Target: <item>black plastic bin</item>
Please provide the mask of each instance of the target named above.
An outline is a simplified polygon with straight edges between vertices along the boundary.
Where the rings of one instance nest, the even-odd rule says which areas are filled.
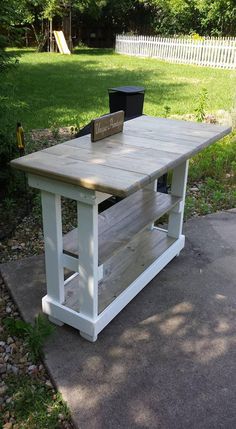
[[[122,86],[108,89],[109,96],[109,100],[110,114],[118,111],[123,110],[125,114],[125,119],[141,116],[143,113],[143,107],[145,90],[143,87],[129,86]]]
[[[143,108],[145,91],[144,87],[130,86],[122,86],[108,89],[109,97],[109,101],[110,113],[113,113],[122,110],[125,112],[125,121],[138,117],[143,115]],[[167,173],[158,179],[157,191],[165,193],[168,193],[167,178]],[[112,196],[107,200],[99,204],[99,212],[103,211],[111,205],[121,200],[122,198]],[[91,122],[82,129],[77,133],[76,137],[80,137],[91,133]]]

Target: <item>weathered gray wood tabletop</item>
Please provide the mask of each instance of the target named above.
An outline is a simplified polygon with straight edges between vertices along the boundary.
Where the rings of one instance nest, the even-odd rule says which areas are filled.
[[[133,193],[181,162],[192,157],[193,155],[230,132],[230,127],[222,126],[144,116],[125,122],[123,132],[94,143],[90,139],[90,135],[68,141],[12,161],[12,166],[24,171],[91,189],[123,197]]]

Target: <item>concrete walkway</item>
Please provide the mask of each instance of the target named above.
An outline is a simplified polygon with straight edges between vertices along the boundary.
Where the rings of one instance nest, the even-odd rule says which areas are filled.
[[[66,326],[58,328],[46,347],[46,364],[58,388],[71,409],[73,419],[79,429],[203,429],[236,429],[236,209],[190,220],[185,226],[185,233],[187,238],[185,250],[143,290],[99,336],[97,342],[92,344],[82,339],[76,330]],[[45,292],[43,257],[33,257],[25,260],[2,265],[1,270],[4,278],[25,319],[31,321],[40,310],[42,297]]]

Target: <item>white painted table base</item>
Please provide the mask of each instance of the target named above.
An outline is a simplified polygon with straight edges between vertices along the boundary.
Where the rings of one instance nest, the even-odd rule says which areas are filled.
[[[184,238],[182,230],[188,164],[187,160],[231,131],[229,127],[160,118],[154,118],[144,115],[126,122],[123,131],[93,144],[89,135],[74,139],[19,158],[10,162],[13,167],[28,173],[30,186],[40,189],[42,193],[43,221],[44,227],[46,266],[47,294],[43,299],[43,309],[54,323],[65,323],[74,327],[88,340],[95,341],[99,333],[138,293],[163,268],[184,248]],[[77,201],[79,227],[62,237],[61,206],[61,196]],[[173,169],[172,196],[152,192],[158,177]],[[110,195],[127,198],[98,216],[98,204]],[[154,227],[154,221],[169,211],[168,230],[164,232]],[[74,273],[70,278],[64,281],[64,267]]]
[[[73,185],[59,183],[54,180],[29,174],[29,185],[41,189],[42,201],[46,267],[47,295],[42,298],[42,308],[52,322],[61,325],[65,323],[79,330],[83,337],[92,342],[96,341],[98,335],[111,320],[184,248],[185,239],[182,233],[183,218],[188,166],[187,160],[173,170],[171,194],[183,199],[170,211],[167,235],[176,240],[146,269],[112,302],[99,314],[98,309],[98,284],[103,275],[103,267],[98,265],[98,203],[110,196],[110,195],[77,187]],[[61,216],[61,195],[77,200],[78,216],[78,246],[79,260],[63,253],[62,225]],[[78,299],[80,311],[76,311],[63,304],[65,299],[65,287],[64,274],[64,267],[74,270],[79,277]],[[154,182],[148,186],[149,188],[155,186]],[[147,228],[155,228],[152,223]]]

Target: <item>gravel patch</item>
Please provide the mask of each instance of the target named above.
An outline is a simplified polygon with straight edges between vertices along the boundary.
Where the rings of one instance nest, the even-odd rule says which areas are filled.
[[[21,428],[16,421],[14,413],[14,397],[9,396],[8,389],[8,385],[7,381],[9,376],[29,376],[34,381],[39,382],[47,386],[50,392],[53,401],[57,399],[56,392],[42,361],[36,364],[31,361],[29,352],[23,339],[9,335],[3,321],[8,317],[20,319],[20,315],[14,303],[11,298],[3,281],[2,277],[0,277],[0,414],[2,415],[3,423],[3,429],[19,429]],[[58,429],[73,429],[73,424],[60,413],[58,416]],[[8,405],[11,404],[11,408],[13,411],[9,412]]]

